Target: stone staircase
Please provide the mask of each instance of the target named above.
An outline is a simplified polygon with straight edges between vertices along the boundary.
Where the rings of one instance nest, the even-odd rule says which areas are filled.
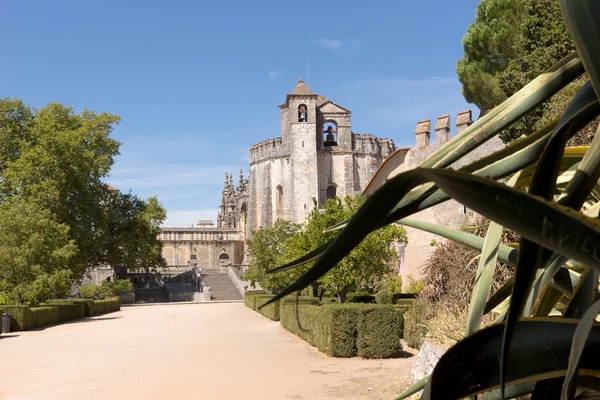
[[[159,288],[153,287],[155,288],[135,288],[135,297],[136,303],[160,303],[169,301],[167,295],[163,287],[157,287]]]
[[[202,272],[201,276],[206,286],[210,287],[211,300],[243,300],[242,296],[227,273],[217,272]]]

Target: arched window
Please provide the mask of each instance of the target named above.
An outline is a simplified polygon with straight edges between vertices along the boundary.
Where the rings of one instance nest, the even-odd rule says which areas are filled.
[[[283,190],[281,185],[278,185],[276,189],[277,189],[277,209],[278,211],[282,211],[283,209]]]
[[[226,253],[224,253],[219,256],[219,260],[221,260],[221,262],[224,262],[230,259],[229,255]]]
[[[298,106],[298,122],[307,122],[308,110],[306,105],[304,104],[302,104]]]
[[[329,199],[335,199],[335,198],[337,194],[337,189],[335,185],[328,185],[326,189],[326,198]]]
[[[337,124],[333,121],[329,121],[324,124],[323,129],[323,134],[324,146],[337,146],[338,139],[338,135]]]

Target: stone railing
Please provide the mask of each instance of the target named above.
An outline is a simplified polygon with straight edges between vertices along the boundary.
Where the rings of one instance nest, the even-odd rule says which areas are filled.
[[[236,272],[236,268],[231,266],[230,265],[227,269],[227,271],[228,275],[241,295],[244,296],[248,286],[248,282],[241,280],[237,273]]]

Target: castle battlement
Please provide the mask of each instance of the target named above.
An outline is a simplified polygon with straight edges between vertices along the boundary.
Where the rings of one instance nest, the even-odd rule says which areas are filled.
[[[443,115],[438,117],[437,118],[434,128],[435,136],[435,142],[431,144],[431,120],[427,119],[419,121],[415,129],[416,143],[416,148],[423,148],[431,146],[439,147],[447,142],[451,139],[450,132],[450,115]],[[471,110],[467,110],[458,113],[456,125],[457,133],[459,134],[472,124],[472,115]]]
[[[251,165],[255,163],[271,159],[289,155],[289,149],[283,145],[282,137],[278,137],[276,138],[268,139],[258,143],[254,145],[250,148],[250,163]]]
[[[396,147],[392,139],[384,138],[380,138],[368,133],[362,134],[357,134],[353,133],[354,147],[354,151],[357,153],[379,156],[385,158],[394,151],[395,151]]]

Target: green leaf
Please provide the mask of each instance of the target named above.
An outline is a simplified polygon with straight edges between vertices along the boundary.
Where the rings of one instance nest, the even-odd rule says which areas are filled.
[[[424,389],[425,386],[430,376],[426,376],[412,385],[396,398],[396,400],[402,400],[407,398]]]
[[[429,232],[455,241],[479,251],[482,251],[484,247],[485,239],[476,235],[450,228],[445,227],[437,224],[405,218],[397,221],[399,224],[408,226]],[[504,263],[515,267],[518,254],[518,249],[504,245],[500,245],[496,256]]]
[[[495,222],[491,222],[488,228],[479,263],[470,303],[467,324],[466,335],[469,335],[479,329],[484,312],[486,301],[490,291],[492,282],[493,274],[498,256],[503,227]]]
[[[595,349],[595,335],[597,327],[595,320],[600,312],[600,301],[597,301],[590,306],[583,316],[574,333],[568,363],[568,369],[563,387],[561,400],[573,399],[576,387],[575,382],[579,368],[591,368],[585,364],[590,355],[597,355],[599,349]],[[584,355],[584,349],[588,352]],[[597,372],[594,376],[598,376]]]
[[[598,23],[600,16],[600,1],[596,0],[560,0],[560,5],[567,28],[575,44],[577,51],[595,89],[597,95],[600,99],[600,27]]]
[[[504,322],[481,330],[466,338],[449,349],[438,361],[425,388],[422,399],[457,399],[494,390],[500,388],[500,365],[498,360],[502,347]],[[510,386],[546,379],[564,376],[569,362],[569,349],[577,328],[578,320],[548,318],[522,319],[516,328],[510,353],[506,383]],[[582,356],[580,362],[581,370],[585,369],[587,374],[600,375],[600,360],[596,355],[600,350],[600,326],[595,324],[590,328],[586,351]]]

